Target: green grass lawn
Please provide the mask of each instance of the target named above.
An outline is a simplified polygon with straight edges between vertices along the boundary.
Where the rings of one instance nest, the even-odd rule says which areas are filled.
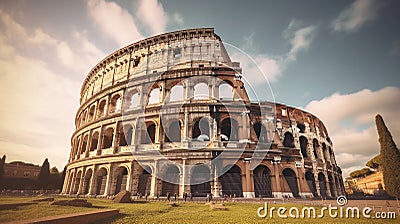
[[[100,223],[270,223],[268,222],[277,223],[400,223],[399,217],[394,220],[387,219],[383,220],[368,219],[334,218],[325,217],[321,219],[296,219],[290,218],[284,219],[280,219],[275,212],[273,219],[267,218],[259,218],[257,215],[257,209],[264,204],[258,203],[226,203],[227,210],[223,211],[211,210],[209,205],[202,203],[178,203],[178,207],[174,207],[165,202],[132,203],[128,204],[119,204],[103,199],[87,199],[97,207],[119,209],[120,215],[111,219],[104,220]],[[61,214],[74,213],[94,210],[99,208],[78,208],[67,206],[53,206],[46,202],[42,202],[36,205],[24,206],[11,210],[0,210],[0,222],[28,219]],[[12,197],[0,197],[0,203],[23,202],[31,201],[34,198]],[[273,206],[278,207],[283,206],[288,209],[293,206],[297,207],[300,211],[303,206],[298,204],[281,204]]]

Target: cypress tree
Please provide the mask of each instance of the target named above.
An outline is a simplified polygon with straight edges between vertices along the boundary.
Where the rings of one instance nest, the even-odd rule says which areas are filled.
[[[0,161],[0,191],[3,187],[3,182],[4,168],[6,157],[4,154]]]
[[[378,114],[375,119],[378,133],[379,137],[380,147],[382,159],[382,164],[384,181],[386,192],[393,197],[400,198],[400,152],[396,146],[395,142],[394,142],[391,134],[385,124],[382,117]]]
[[[41,167],[38,177],[38,185],[42,188],[44,188],[48,186],[49,185],[50,177],[50,165],[47,158],[46,158]]]

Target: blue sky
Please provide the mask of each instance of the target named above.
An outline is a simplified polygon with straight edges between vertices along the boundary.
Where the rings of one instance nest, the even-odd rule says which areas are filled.
[[[276,101],[303,108],[313,113],[323,120],[334,143],[337,160],[346,174],[351,170],[362,167],[368,159],[380,152],[374,122],[375,113],[382,114],[397,143],[400,144],[400,124],[398,120],[400,109],[400,2],[376,0],[336,1],[319,0],[315,1],[158,1],[154,0],[128,1],[85,0],[65,1],[38,0],[34,1],[0,1],[0,106],[0,151],[7,155],[7,161],[22,160],[40,164],[47,156],[52,164],[61,168],[66,164],[70,149],[70,138],[74,129],[74,117],[77,109],[81,84],[88,71],[106,55],[121,47],[155,34],[182,29],[201,27],[214,27],[216,32],[225,42],[238,47],[248,53],[258,64],[268,76]],[[242,63],[245,77],[256,79],[246,63]],[[266,88],[264,83],[255,88],[261,92]]]

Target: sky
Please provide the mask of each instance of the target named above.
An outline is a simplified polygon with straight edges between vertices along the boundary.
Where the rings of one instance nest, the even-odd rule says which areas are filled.
[[[380,153],[374,117],[378,113],[382,115],[397,144],[400,145],[400,24],[400,1],[378,0],[334,1],[324,0],[294,1],[285,0],[277,1],[168,1],[146,0],[130,1],[82,0],[64,1],[42,0],[0,0],[0,153],[7,155],[7,161],[19,160],[40,164],[48,157],[51,165],[61,169],[66,165],[70,151],[70,139],[74,129],[74,118],[79,105],[79,92],[84,79],[90,69],[111,52],[144,38],[166,32],[190,28],[213,27],[223,41],[239,48],[248,53],[267,76],[276,101],[301,108],[314,114],[323,121],[333,142],[337,162],[346,176],[353,170],[364,167],[367,160]],[[253,75],[251,65],[242,60],[243,76],[256,82],[259,78]],[[255,88],[262,92],[268,83],[262,82]]]

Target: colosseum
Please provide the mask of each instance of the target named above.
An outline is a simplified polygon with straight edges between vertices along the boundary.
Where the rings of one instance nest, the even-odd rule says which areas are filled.
[[[342,173],[335,160],[332,142],[323,123],[315,116],[303,110],[278,103],[267,101],[254,102],[249,97],[244,84],[240,62],[232,62],[219,35],[214,34],[214,28],[198,28],[167,33],[145,39],[115,51],[97,64],[88,74],[83,83],[80,94],[80,105],[75,118],[76,129],[71,138],[71,149],[62,194],[106,197],[114,195],[125,189],[133,195],[147,195],[151,197],[162,197],[169,193],[182,197],[185,192],[199,198],[211,193],[215,197],[230,196],[248,198],[288,197],[301,198],[311,198],[316,197],[329,198],[344,194]]]

